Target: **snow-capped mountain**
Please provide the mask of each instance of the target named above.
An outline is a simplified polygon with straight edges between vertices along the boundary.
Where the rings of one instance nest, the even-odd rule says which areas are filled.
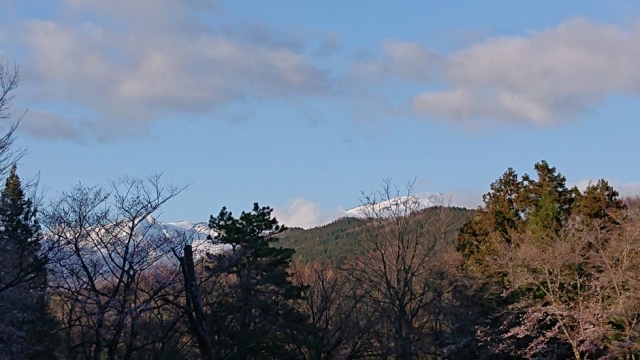
[[[150,215],[139,223],[136,230],[141,234],[154,235],[175,236],[178,234],[183,234],[194,241],[201,240],[206,240],[207,236],[211,233],[206,223],[198,223],[194,224],[186,221],[172,222],[162,222],[157,220]]]
[[[365,204],[345,211],[345,216],[348,217],[362,218],[370,216],[381,216],[385,217],[390,216],[405,215],[411,212],[421,210],[433,206],[446,205],[444,197],[442,193],[422,193],[409,196],[403,196],[384,201],[379,202],[372,204]]]
[[[140,222],[136,229],[139,234],[145,234],[149,236],[160,235],[171,237],[181,236],[186,243],[190,243],[193,247],[196,256],[206,253],[218,253],[230,247],[228,244],[214,244],[210,241],[206,241],[209,235],[214,236],[215,233],[209,228],[207,223],[202,222],[196,223],[192,223],[187,221],[169,222],[162,222],[157,220],[150,216]]]
[[[372,204],[363,205],[349,209],[343,212],[345,217],[364,218],[370,216],[386,216],[406,215],[411,212],[418,211],[429,207],[436,206],[447,205],[445,195],[441,193],[436,193],[428,192],[409,196],[403,196]],[[192,223],[187,221],[167,222],[162,222],[149,217],[138,226],[138,231],[141,233],[148,231],[167,236],[174,236],[177,234],[183,234],[187,236],[188,242],[192,243],[195,250],[214,252],[219,252],[230,246],[225,244],[213,244],[206,240],[209,235],[213,236],[216,234],[210,230],[206,222]]]

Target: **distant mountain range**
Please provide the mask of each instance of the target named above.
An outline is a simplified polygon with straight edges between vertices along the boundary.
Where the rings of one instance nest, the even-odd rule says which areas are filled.
[[[225,244],[213,244],[207,241],[207,237],[215,235],[206,222],[191,223],[187,221],[167,222],[163,222],[149,216],[139,224],[137,230],[139,234],[173,236],[179,235],[186,237],[188,243],[192,244],[195,251],[200,253],[209,252],[216,253],[221,251],[230,246]],[[398,197],[389,200],[371,204],[367,204],[346,210],[344,213],[344,218],[362,219],[372,215],[383,216],[401,215],[406,213],[420,211],[434,206],[445,205],[445,196],[440,193],[423,193],[414,195]]]
[[[364,218],[374,213],[387,216],[406,208],[412,211],[419,211],[434,206],[446,206],[445,197],[442,193],[432,193],[428,192],[409,196],[403,196],[380,202],[373,204],[367,204],[352,208],[344,211],[344,217],[355,218]],[[138,232],[149,232],[157,234],[169,235],[173,235],[184,232],[192,240],[198,242],[206,240],[209,235],[213,236],[214,234],[209,228],[208,223],[204,222],[193,223],[188,221],[162,222],[150,216],[140,223]]]
[[[162,235],[171,237],[176,236],[184,236],[187,243],[192,244],[195,255],[207,253],[218,253],[230,247],[228,244],[214,244],[207,240],[207,236],[214,236],[215,234],[209,227],[207,223],[203,222],[193,223],[187,221],[169,222],[161,222],[149,215],[148,217],[141,221],[136,230],[140,234],[145,234],[149,236]]]
[[[203,222],[193,223],[187,221],[169,222],[162,222],[150,216],[149,216],[138,225],[138,232],[145,232],[150,234],[160,234],[170,236],[180,233],[185,233],[191,239],[196,240],[206,240],[207,236],[213,234],[209,228],[207,223]]]
[[[355,250],[350,248],[352,241],[362,236],[363,219],[369,216],[382,216],[407,215],[412,212],[421,216],[431,217],[430,212],[424,213],[425,210],[435,206],[447,206],[444,195],[440,193],[422,193],[410,196],[404,196],[376,203],[359,206],[345,211],[344,216],[330,223],[316,228],[305,230],[298,228],[294,228],[279,236],[281,245],[294,247],[302,258],[312,259],[324,256],[337,259]],[[206,238],[215,235],[206,222],[193,223],[188,221],[162,222],[150,216],[140,222],[136,230],[140,235],[157,236],[182,237],[183,241],[192,244],[197,257],[204,256],[205,253],[219,253],[229,248],[229,244],[214,244]],[[459,208],[453,210],[460,219],[455,226],[460,226],[469,219],[474,211]]]

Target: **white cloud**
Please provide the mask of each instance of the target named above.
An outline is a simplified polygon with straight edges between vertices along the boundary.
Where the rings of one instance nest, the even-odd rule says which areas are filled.
[[[61,140],[78,141],[82,141],[81,134],[82,122],[42,110],[34,109],[30,109],[25,113],[21,121],[20,131],[24,131],[34,137],[41,138]]]
[[[427,85],[430,90],[411,96],[411,110],[426,117],[470,124],[482,119],[547,125],[572,120],[579,114],[594,108],[613,93],[640,95],[640,24],[626,27],[600,23],[582,18],[571,19],[556,27],[519,36],[493,37],[449,54],[443,54],[416,43],[394,39],[383,40],[381,59],[357,61],[346,79],[317,64],[341,44],[336,34],[315,44],[269,26],[244,27],[246,31],[236,31],[201,21],[203,10],[209,19],[216,19],[216,2],[207,0],[152,0],[126,1],[61,0],[62,7],[56,18],[26,21],[17,33],[6,37],[23,45],[27,59],[19,59],[29,106],[44,108],[46,103],[67,103],[83,114],[82,126],[76,127],[80,137],[89,135],[106,139],[141,131],[161,117],[179,115],[208,115],[222,108],[255,99],[299,99],[335,92],[332,84],[343,83],[341,94],[356,107],[362,106],[367,117],[375,117],[380,111],[406,114],[407,107],[399,109],[369,91],[370,80],[395,79]]]
[[[440,55],[417,44],[393,39],[388,39],[383,42],[384,59],[373,61],[360,61],[355,64],[352,69],[352,75],[358,78],[369,78],[398,77],[407,80],[431,82],[437,75],[440,69],[442,63],[442,59]]]
[[[24,86],[33,102],[62,101],[83,109],[92,123],[82,131],[105,137],[141,130],[160,117],[175,114],[208,114],[223,106],[249,99],[268,99],[293,96],[302,97],[329,91],[327,71],[317,67],[304,53],[304,49],[298,49],[275,43],[260,44],[221,34],[192,15],[194,11],[212,10],[211,1],[194,0],[184,1],[170,0],[133,2],[121,0],[101,2],[84,0],[64,0],[64,21],[48,20],[33,20],[25,22],[21,30],[28,58],[23,64]],[[95,19],[90,23],[82,19]]]
[[[493,37],[449,54],[441,54],[414,43],[394,41],[384,41],[383,46],[384,56],[380,60],[355,63],[351,72],[358,76],[397,78],[421,82],[433,89],[413,95],[412,107],[415,112],[436,119],[467,123],[479,120],[514,122],[527,122],[539,125],[555,124],[572,120],[581,113],[592,110],[610,95],[622,93],[640,95],[640,67],[637,60],[640,56],[640,23],[625,27],[601,23],[584,18],[576,18],[563,22],[559,26],[541,31],[532,31],[522,36],[509,36]]]
[[[608,95],[618,93],[631,93],[637,95],[640,91],[640,66],[636,65],[640,53],[640,27],[634,26],[626,29],[581,18],[577,18],[565,22],[557,27],[540,32],[534,32],[525,37],[497,37],[454,53],[447,58],[445,76],[450,87],[446,90],[419,94],[412,100],[416,111],[448,119],[465,121],[477,118],[488,118],[506,121],[526,121],[541,125],[555,123],[565,120],[602,102]]]
[[[340,208],[327,212],[323,212],[319,204],[310,201],[303,198],[297,198],[289,201],[284,206],[278,206],[274,208],[274,216],[278,219],[279,223],[283,224],[289,227],[299,227],[307,229],[325,224],[342,216],[344,216],[344,210]]]

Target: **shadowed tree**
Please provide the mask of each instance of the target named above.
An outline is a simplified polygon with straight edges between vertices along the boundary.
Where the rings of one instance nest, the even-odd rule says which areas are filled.
[[[348,273],[325,263],[296,263],[293,270],[295,282],[299,284],[304,284],[308,287],[304,292],[304,300],[298,304],[300,310],[309,317],[309,321],[315,326],[314,335],[305,350],[307,359],[319,360],[367,358],[375,347],[371,343],[370,331],[373,324],[362,297],[357,296],[357,287],[361,284],[355,284],[349,281]]]
[[[209,256],[209,271],[227,280],[218,290],[220,294],[207,305],[207,316],[208,326],[212,341],[214,359],[293,359],[303,357],[302,348],[307,340],[308,328],[307,318],[293,305],[302,299],[303,286],[293,284],[288,272],[293,250],[272,246],[277,239],[276,235],[284,230],[272,216],[272,209],[268,207],[260,207],[256,202],[251,212],[243,212],[237,219],[224,207],[216,217],[211,217],[209,225],[214,234],[213,241],[231,246],[231,251]]]
[[[162,186],[158,175],[145,180],[125,179],[115,183],[107,190],[96,187],[76,186],[48,208],[44,218],[48,236],[60,244],[61,248],[51,263],[52,281],[51,285],[56,314],[62,325],[60,331],[64,347],[64,357],[70,359],[132,359],[159,348],[159,341],[166,341],[167,332],[173,331],[172,320],[156,317],[163,314],[158,308],[166,305],[161,299],[174,298],[178,267],[172,261],[171,250],[176,244],[176,238],[157,230],[151,215],[157,213],[165,203],[180,193],[182,189]],[[148,337],[141,334],[142,329],[150,329],[149,324],[155,324],[157,338],[147,342]]]
[[[0,175],[4,177],[9,169],[12,169],[2,194],[1,225],[3,230],[0,240],[0,311],[3,315],[0,321],[0,356],[8,359],[35,356],[48,345],[46,340],[42,338],[48,329],[43,318],[42,333],[36,335],[34,328],[27,326],[36,317],[40,317],[46,306],[43,287],[47,281],[44,267],[46,256],[41,248],[38,236],[39,230],[35,217],[35,207],[24,195],[24,190],[16,173],[15,165],[25,152],[14,147],[15,133],[20,122],[18,119],[0,134]],[[0,119],[11,119],[9,110],[20,80],[17,66],[10,67],[6,59],[0,57]],[[22,301],[22,296],[35,302]],[[41,341],[39,345],[33,341]]]
[[[47,283],[46,256],[42,251],[40,229],[36,216],[36,210],[31,200],[26,198],[21,182],[16,172],[17,168],[13,166],[0,197],[0,311],[3,315],[0,320],[0,357],[9,359],[16,358],[44,359],[52,355],[53,341],[52,333],[54,324],[47,312],[46,289]]]
[[[195,260],[192,245],[185,245],[183,255],[174,252],[181,265],[185,292],[184,304],[176,304],[188,321],[189,329],[203,359],[292,359],[303,358],[311,327],[306,318],[298,309],[305,286],[292,284],[288,270],[294,250],[273,246],[277,235],[286,229],[271,216],[272,209],[268,207],[259,207],[256,202],[251,212],[244,212],[237,218],[224,207],[216,217],[210,216],[209,227],[214,235],[207,239],[217,245],[224,244],[217,253],[207,253],[204,259]]]
[[[457,286],[457,279],[453,275],[459,263],[455,249],[455,234],[451,214],[445,206],[428,209],[437,214],[427,223],[421,221],[418,213],[425,210],[419,198],[411,193],[412,185],[408,186],[407,193],[403,196],[397,191],[393,192],[388,180],[381,191],[365,197],[363,211],[367,221],[366,246],[369,251],[345,267],[350,279],[356,285],[357,295],[368,309],[372,325],[370,332],[374,347],[368,356],[383,359],[417,359],[439,358],[454,344],[462,346],[466,343],[464,339],[455,337],[453,318],[456,300],[452,298],[453,291]]]

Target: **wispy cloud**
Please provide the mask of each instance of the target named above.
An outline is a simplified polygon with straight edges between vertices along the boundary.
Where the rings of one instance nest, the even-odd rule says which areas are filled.
[[[449,54],[439,54],[421,45],[403,42],[383,42],[384,58],[376,61],[355,63],[354,74],[371,74],[421,82],[431,89],[414,95],[411,102],[414,112],[432,119],[447,120],[466,124],[483,120],[531,123],[544,126],[573,120],[577,115],[596,108],[610,95],[622,93],[640,95],[640,67],[636,64],[640,53],[640,24],[624,27],[601,23],[584,18],[573,18],[556,27],[540,31],[533,31],[521,36],[506,36],[489,38]]]
[[[397,77],[406,80],[426,82],[431,82],[436,78],[441,71],[441,67],[443,63],[443,58],[435,52],[414,43],[402,41],[395,39],[388,39],[383,42],[383,48],[384,58],[376,60],[364,60],[356,62],[351,70],[351,75],[362,80],[392,77]]]
[[[85,125],[80,121],[46,111],[38,110],[28,110],[25,114],[21,121],[21,130],[26,132],[32,136],[37,138],[82,142],[81,130]]]
[[[24,85],[36,110],[39,102],[56,101],[74,104],[83,108],[93,125],[82,130],[103,137],[116,136],[143,129],[158,118],[175,114],[207,114],[227,105],[249,99],[270,99],[282,97],[301,97],[329,92],[328,72],[314,64],[305,51],[274,40],[261,43],[221,33],[193,15],[195,11],[214,11],[212,2],[196,0],[183,1],[173,0],[131,2],[122,0],[103,2],[83,0],[64,0],[61,20],[28,20],[20,29],[20,38],[25,45],[28,57],[22,70],[27,69]]]

